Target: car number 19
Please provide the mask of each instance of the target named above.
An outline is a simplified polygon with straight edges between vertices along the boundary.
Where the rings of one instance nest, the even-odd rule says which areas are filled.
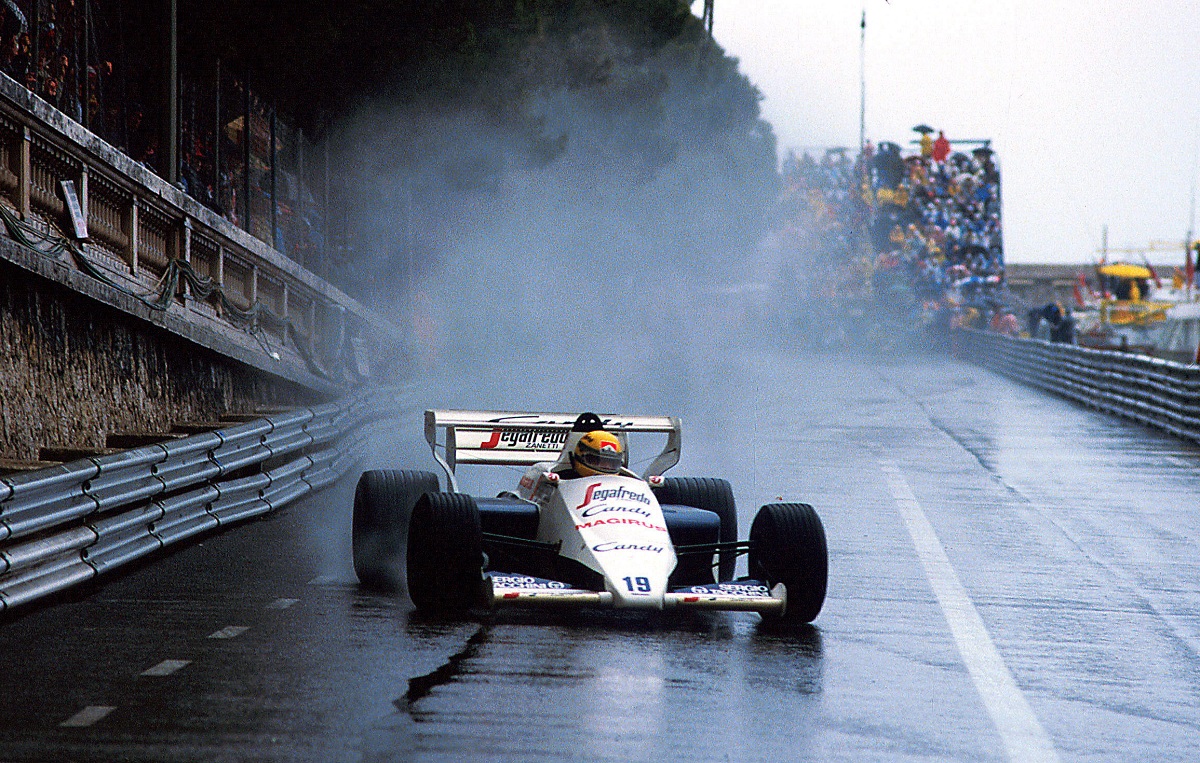
[[[639,593],[649,593],[651,590],[651,585],[648,577],[625,577],[623,580],[630,592]]]

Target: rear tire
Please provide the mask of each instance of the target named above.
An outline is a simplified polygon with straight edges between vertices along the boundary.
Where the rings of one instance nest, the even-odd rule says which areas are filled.
[[[790,622],[810,622],[816,618],[822,608],[827,588],[828,564],[826,540],[822,524],[816,512],[809,504],[771,504],[763,506],[756,515],[750,531],[749,573],[752,578],[766,581],[770,587],[783,582],[787,592],[787,605],[781,619]]]
[[[717,514],[720,519],[719,543],[736,542],[738,538],[738,520],[735,500],[729,481],[718,478],[673,477],[664,479],[662,486],[653,489],[660,504],[687,506],[707,510]],[[735,551],[720,552],[717,581],[724,582],[732,580],[735,573],[737,555]]]
[[[421,494],[438,491],[437,475],[425,471],[385,470],[363,472],[355,491],[352,533],[353,561],[356,574],[364,587],[382,590],[399,590],[403,579],[403,553],[410,512]]]
[[[407,574],[409,595],[418,610],[443,613],[464,611],[479,603],[482,587],[483,552],[479,509],[471,495],[431,492],[420,497],[413,509],[408,534]]]

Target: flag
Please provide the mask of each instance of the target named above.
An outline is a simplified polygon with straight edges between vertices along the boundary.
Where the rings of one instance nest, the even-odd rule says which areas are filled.
[[[1156,288],[1161,289],[1162,287],[1162,283],[1157,273],[1143,252],[1142,257],[1146,267],[1150,272],[1155,284]]]

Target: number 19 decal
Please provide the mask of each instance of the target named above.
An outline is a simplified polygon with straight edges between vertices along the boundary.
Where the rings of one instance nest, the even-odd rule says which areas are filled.
[[[649,593],[651,590],[650,580],[646,577],[625,577],[623,580],[630,592],[639,593]]]

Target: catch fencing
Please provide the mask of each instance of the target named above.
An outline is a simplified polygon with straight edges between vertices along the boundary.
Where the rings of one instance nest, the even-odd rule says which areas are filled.
[[[1094,408],[1162,429],[1186,439],[1200,443],[1200,367],[1136,354],[1094,349],[1033,339],[1021,339],[985,331],[965,329],[955,332],[954,341],[959,355],[1018,380],[1077,401]]]
[[[386,396],[377,391],[312,408],[294,410],[220,430],[17,475],[0,478],[0,611],[46,597],[204,532],[267,514],[301,497],[332,484],[353,467],[366,448],[367,425],[387,417]]]

